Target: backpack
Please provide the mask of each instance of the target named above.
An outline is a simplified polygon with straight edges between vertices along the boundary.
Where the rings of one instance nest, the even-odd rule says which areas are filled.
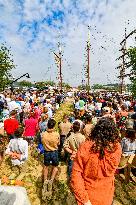
[[[45,149],[44,148],[43,144],[39,143],[37,148],[40,154],[44,154]]]

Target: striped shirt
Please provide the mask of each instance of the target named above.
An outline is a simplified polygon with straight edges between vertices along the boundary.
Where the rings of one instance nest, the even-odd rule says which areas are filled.
[[[127,156],[131,155],[136,153],[136,141],[135,139],[132,143],[130,140],[131,139],[123,138],[121,143],[122,149],[122,153],[126,155]]]

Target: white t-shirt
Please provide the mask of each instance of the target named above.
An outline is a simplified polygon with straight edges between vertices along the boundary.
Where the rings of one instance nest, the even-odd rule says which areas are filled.
[[[12,101],[11,100],[10,98],[6,98],[6,102],[8,103]]]
[[[10,112],[14,110],[21,110],[21,106],[17,103],[14,101],[12,101],[8,103],[8,107],[9,111]]]
[[[16,152],[21,154],[21,158],[20,160],[18,159],[12,159],[11,161],[13,165],[19,165],[24,163],[28,157],[28,143],[25,139],[24,141],[23,138],[19,138],[17,139],[11,139],[9,143],[5,153],[8,154],[11,152]]]

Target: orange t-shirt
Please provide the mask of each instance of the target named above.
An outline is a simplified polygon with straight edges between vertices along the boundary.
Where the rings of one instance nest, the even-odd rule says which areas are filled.
[[[97,153],[91,153],[90,151],[93,144],[94,143],[88,140],[82,144],[81,145],[77,153],[76,159],[75,159],[72,172],[71,181],[71,185],[73,189],[78,205],[82,205],[88,201],[89,200],[91,201],[92,205],[111,205],[112,203],[114,192],[114,175],[117,168],[119,164],[121,156],[121,147],[119,143],[118,142],[116,150],[112,153],[108,151],[105,150],[105,155],[103,159],[101,161],[99,158],[99,154]]]

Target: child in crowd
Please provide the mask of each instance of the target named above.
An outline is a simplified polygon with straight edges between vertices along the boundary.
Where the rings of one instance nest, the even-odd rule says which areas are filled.
[[[59,133],[54,130],[56,122],[54,119],[49,119],[47,126],[47,131],[43,132],[42,135],[42,143],[44,147],[45,151],[44,152],[44,186],[44,192],[53,190],[52,189],[52,185],[58,171],[59,160],[58,155],[58,147],[60,143],[60,138]],[[50,165],[54,166],[53,167],[52,174],[51,173],[51,178],[52,179],[48,180],[48,170]]]
[[[5,153],[10,156],[12,164],[12,165],[16,166],[14,165],[20,165],[22,164],[27,160],[28,156],[28,143],[27,141],[23,139],[22,134],[23,136],[24,129],[21,127],[17,129],[14,134],[15,138],[10,140],[9,144],[8,145]]]

